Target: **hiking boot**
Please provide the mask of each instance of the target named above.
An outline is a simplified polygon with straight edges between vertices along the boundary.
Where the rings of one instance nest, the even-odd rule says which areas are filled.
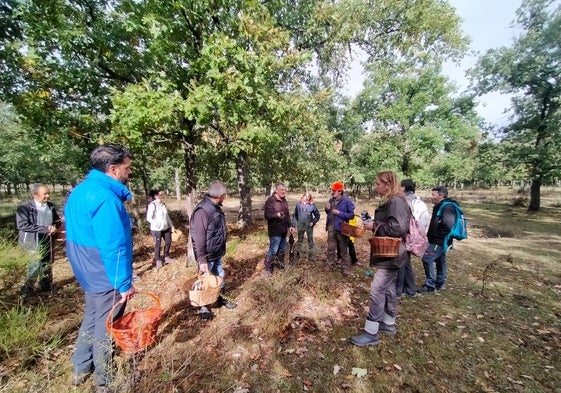
[[[429,293],[433,293],[435,292],[435,288],[424,285],[421,289],[418,290],[418,293],[423,294]]]
[[[174,259],[173,259],[168,256],[164,258],[164,262],[165,264],[169,264],[174,262]]]
[[[233,309],[237,307],[237,304],[229,301],[227,298],[221,295],[220,295],[217,301],[218,306],[222,306],[228,309]]]
[[[155,267],[158,269],[160,269],[164,266],[163,265],[161,260],[157,260],[155,263]]]
[[[359,335],[351,337],[351,342],[355,345],[362,347],[370,345],[376,345],[379,343],[379,339],[378,334],[371,334],[365,331],[363,331],[363,333]]]
[[[385,324],[384,322],[380,322],[378,331],[384,333],[388,334],[388,335],[392,336],[396,335],[397,331],[396,325],[394,324],[388,325],[390,324]]]
[[[86,382],[86,380],[90,377],[91,373],[92,372],[83,372],[85,373],[75,374],[72,377],[72,385],[75,386],[79,386]]]
[[[446,290],[446,284],[442,284],[442,285],[436,287],[436,291],[442,291]]]
[[[206,306],[202,306],[197,312],[201,318],[201,319],[206,320],[212,320],[214,316],[214,315],[211,310],[207,307]]]

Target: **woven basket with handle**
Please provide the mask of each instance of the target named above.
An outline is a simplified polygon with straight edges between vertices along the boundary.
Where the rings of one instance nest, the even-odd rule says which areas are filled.
[[[371,254],[376,257],[382,257],[386,258],[398,256],[399,252],[399,247],[401,242],[401,238],[387,237],[380,236],[376,236],[376,232],[381,224],[380,222],[375,228],[373,237],[369,239],[371,247]]]
[[[194,282],[189,291],[189,298],[192,306],[197,307],[205,306],[216,302],[220,294],[223,280],[221,277],[210,274],[199,274],[198,279]]]
[[[346,236],[351,236],[356,238],[360,238],[365,232],[365,228],[362,223],[362,221],[359,215],[355,215],[360,222],[358,225],[352,225],[346,222],[342,222],[341,225],[341,233]]]

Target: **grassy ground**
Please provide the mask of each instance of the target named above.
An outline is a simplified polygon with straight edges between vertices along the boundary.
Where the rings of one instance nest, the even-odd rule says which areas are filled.
[[[136,245],[135,269],[142,278],[136,286],[159,294],[165,312],[156,345],[133,358],[121,352],[116,360],[123,392],[456,392],[560,392],[561,370],[561,210],[555,193],[546,192],[542,201],[543,212],[529,215],[524,207],[514,207],[512,202],[524,196],[511,191],[491,190],[477,193],[467,191],[456,194],[469,220],[470,239],[456,244],[456,249],[449,253],[448,290],[415,298],[403,298],[399,304],[398,333],[395,337],[384,336],[377,347],[356,348],[348,340],[362,328],[368,304],[369,267],[354,267],[350,276],[326,269],[324,220],[317,227],[317,257],[275,273],[273,281],[262,276],[262,259],[269,243],[261,220],[251,232],[239,233],[232,228],[226,260],[229,293],[239,306],[234,310],[215,309],[216,317],[211,321],[201,321],[190,306],[186,292],[195,275],[192,268],[184,268],[185,242],[180,240],[174,246],[175,263],[157,271],[150,264],[151,239],[147,237]],[[47,296],[31,299],[29,307],[46,306],[49,312],[43,333],[45,343],[42,351],[4,355],[0,369],[2,392],[90,391],[90,383],[76,389],[67,387],[71,372],[69,360],[81,315],[82,297],[65,262],[62,258],[55,266],[56,290]],[[369,250],[366,238],[356,241],[359,259],[367,263]],[[357,211],[366,209],[372,213],[376,201],[358,200]],[[420,259],[413,259],[418,284],[422,285],[423,273]],[[235,201],[228,200],[228,219],[234,223],[237,210]],[[130,308],[141,307],[149,302],[139,297]],[[260,217],[261,201],[255,201],[255,217]],[[316,202],[321,212],[326,201],[320,197]],[[3,306],[7,307],[13,299],[4,294]],[[290,202],[293,207],[298,196],[294,195]]]

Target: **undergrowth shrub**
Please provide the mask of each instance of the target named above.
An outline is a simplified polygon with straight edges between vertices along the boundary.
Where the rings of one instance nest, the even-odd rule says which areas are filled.
[[[0,360],[6,359],[12,357],[24,358],[25,359],[44,353],[45,342],[41,335],[48,320],[48,314],[46,306],[29,307],[19,304],[0,313]]]
[[[16,244],[8,240],[0,239],[0,287],[3,291],[11,288],[20,281],[25,278],[27,264],[29,260],[29,255]]]

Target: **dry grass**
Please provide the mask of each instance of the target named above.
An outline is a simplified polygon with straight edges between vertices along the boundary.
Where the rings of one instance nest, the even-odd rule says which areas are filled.
[[[502,192],[494,199],[490,189],[479,202],[467,192],[456,195],[469,219],[470,238],[456,245],[457,249],[449,253],[449,283],[446,291],[415,298],[404,298],[399,304],[398,335],[394,337],[383,336],[379,346],[368,348],[356,348],[347,339],[363,327],[371,278],[365,274],[368,268],[355,267],[350,277],[324,268],[325,237],[322,219],[316,230],[319,253],[315,259],[278,272],[272,281],[263,277],[261,267],[267,244],[263,221],[257,221],[255,231],[231,235],[226,262],[230,293],[239,305],[234,311],[217,309],[213,321],[201,321],[189,305],[185,290],[195,273],[183,266],[184,248],[176,248],[174,256],[178,262],[159,271],[149,267],[150,245],[136,247],[147,255],[135,264],[142,279],[137,286],[159,293],[165,312],[157,345],[134,358],[120,353],[117,360],[120,381],[128,386],[119,392],[296,392],[559,392],[558,382],[561,378],[561,210],[552,206],[560,200],[546,200],[544,212],[529,215],[523,207],[513,207],[510,201],[520,194]],[[67,391],[71,373],[69,360],[79,321],[81,297],[62,260],[54,274],[60,283],[58,295],[45,301],[53,311],[53,331],[69,333],[59,350],[29,364],[20,359],[9,359],[2,364],[2,390],[8,392],[34,392]],[[359,260],[366,262],[368,258],[368,241],[360,238],[356,243]],[[423,274],[420,259],[414,259],[417,282],[422,283]],[[357,210],[366,209],[372,212],[375,201],[359,201]],[[359,378],[352,374],[354,367],[367,370],[366,376]],[[229,219],[235,221],[235,201],[230,201]],[[316,202],[321,211],[325,201],[320,199]],[[87,392],[88,387],[69,391]],[[65,311],[63,303],[72,309]]]

